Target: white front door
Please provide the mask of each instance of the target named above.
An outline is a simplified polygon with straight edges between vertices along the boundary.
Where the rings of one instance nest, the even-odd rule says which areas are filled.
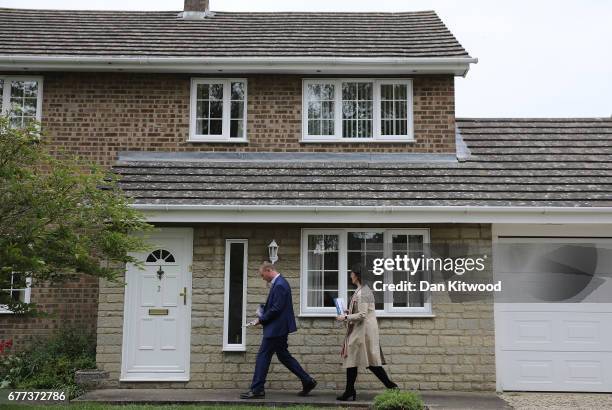
[[[126,277],[122,363],[122,381],[189,381],[191,314],[191,268],[193,249],[193,230],[189,228],[163,228],[151,235],[149,241],[153,246],[151,251],[133,255],[143,262],[144,266],[139,267],[128,264],[126,271]]]

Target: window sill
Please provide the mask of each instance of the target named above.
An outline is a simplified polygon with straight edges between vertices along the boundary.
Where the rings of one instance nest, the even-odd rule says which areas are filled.
[[[246,346],[242,346],[234,347],[226,346],[222,348],[222,350],[224,353],[229,352],[246,352]]]
[[[411,144],[416,142],[415,138],[392,139],[361,138],[332,139],[320,139],[308,138],[306,139],[302,138],[299,143],[305,144],[314,143],[318,144],[322,143],[335,144],[343,144],[347,143],[349,144],[356,143],[379,144],[377,143],[388,144]]]
[[[248,144],[248,140],[246,139],[233,139],[221,138],[199,139],[195,139],[191,138],[186,140],[186,142],[191,143],[217,143],[238,144]]]

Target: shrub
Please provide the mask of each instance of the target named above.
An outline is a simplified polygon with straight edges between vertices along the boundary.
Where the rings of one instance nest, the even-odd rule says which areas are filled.
[[[425,407],[423,400],[417,392],[405,392],[395,389],[390,389],[381,394],[380,394],[375,397],[373,406],[375,410],[423,410]]]
[[[95,368],[95,341],[93,337],[82,329],[61,329],[50,338],[37,340],[24,351],[16,354],[9,355],[0,359],[0,388],[41,389],[63,390],[69,398],[74,398],[83,392],[82,388],[76,384],[74,376],[76,370]]]

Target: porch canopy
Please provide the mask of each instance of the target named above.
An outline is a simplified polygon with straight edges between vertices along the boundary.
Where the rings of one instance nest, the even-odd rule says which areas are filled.
[[[612,119],[458,119],[456,154],[364,153],[152,152],[122,152],[113,170],[120,175],[120,186],[134,201],[134,206],[147,212],[151,222],[337,222],[403,223],[412,222],[469,222],[496,223],[509,222],[558,223],[612,223]]]

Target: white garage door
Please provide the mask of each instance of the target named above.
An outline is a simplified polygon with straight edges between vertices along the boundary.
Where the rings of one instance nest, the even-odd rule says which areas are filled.
[[[612,303],[583,303],[500,303],[495,306],[496,357],[498,390],[612,392]],[[582,242],[594,244],[610,249],[612,240],[607,238],[537,237],[506,237],[499,235],[496,243],[520,242],[571,243]],[[600,302],[603,298],[612,302],[612,290],[606,281],[603,286],[599,286],[595,292]],[[598,259],[597,271],[612,271],[612,261],[608,255]],[[555,272],[539,272],[549,280]],[[505,249],[502,244],[496,250]],[[564,279],[561,272],[558,279]]]

